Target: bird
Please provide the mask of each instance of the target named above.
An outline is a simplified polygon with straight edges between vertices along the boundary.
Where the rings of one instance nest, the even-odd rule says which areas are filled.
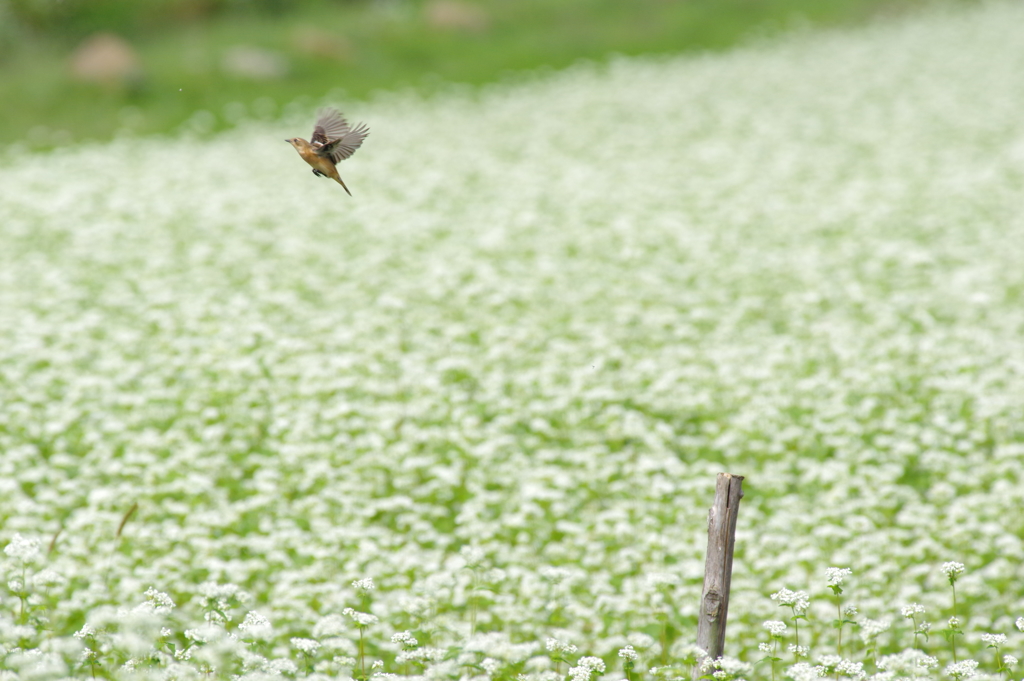
[[[338,173],[336,166],[337,163],[352,156],[369,134],[369,128],[361,123],[352,128],[339,111],[331,107],[319,110],[313,133],[310,141],[297,137],[284,140],[293,146],[299,154],[313,169],[313,174],[319,177],[329,177],[339,183],[351,197],[352,195]]]

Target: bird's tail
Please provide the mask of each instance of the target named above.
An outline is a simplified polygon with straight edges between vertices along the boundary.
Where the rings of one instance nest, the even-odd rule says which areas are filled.
[[[349,195],[350,196],[352,196],[351,192],[350,192],[345,184],[342,180],[339,175],[335,175],[334,178],[345,190]]]

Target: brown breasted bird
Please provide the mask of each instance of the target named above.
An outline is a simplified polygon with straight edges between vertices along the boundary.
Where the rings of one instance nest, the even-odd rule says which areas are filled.
[[[332,178],[340,184],[351,197],[350,192],[338,174],[336,163],[352,156],[368,135],[370,129],[362,123],[352,128],[345,119],[336,109],[326,108],[319,111],[311,141],[300,138],[293,138],[285,140],[291,144],[299,154],[313,169],[313,175]]]

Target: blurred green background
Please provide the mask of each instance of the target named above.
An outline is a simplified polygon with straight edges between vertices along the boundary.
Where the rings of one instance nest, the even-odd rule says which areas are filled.
[[[601,60],[612,54],[670,53],[724,49],[751,38],[806,27],[846,26],[917,10],[924,6],[967,0],[140,0],[0,0],[0,145],[18,143],[30,148],[49,148],[79,141],[108,139],[116,135],[190,131],[201,134],[229,127],[244,118],[272,118],[289,102],[313,108],[326,97],[351,112],[351,102],[381,90],[409,87],[430,91],[447,82],[479,84],[507,77],[507,73],[543,67],[561,68],[581,59]]]

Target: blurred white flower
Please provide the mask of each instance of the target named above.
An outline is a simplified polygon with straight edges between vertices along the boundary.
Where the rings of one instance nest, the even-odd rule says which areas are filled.
[[[38,539],[24,537],[19,533],[15,533],[8,544],[4,549],[4,553],[8,556],[24,563],[29,563],[35,560],[39,556],[40,548],[40,543]]]

